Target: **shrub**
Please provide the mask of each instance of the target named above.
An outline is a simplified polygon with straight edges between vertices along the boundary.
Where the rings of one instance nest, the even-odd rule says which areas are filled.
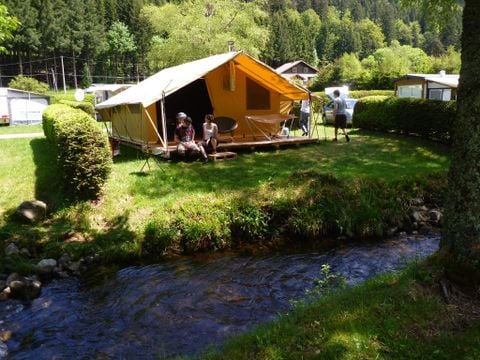
[[[44,133],[47,139],[52,142],[55,142],[54,124],[56,120],[62,118],[62,115],[71,113],[71,109],[69,106],[62,104],[55,104],[47,107],[44,111],[42,117],[42,125]]]
[[[349,97],[355,99],[360,99],[365,97],[374,96],[393,96],[395,91],[391,90],[351,90],[349,93]]]
[[[232,216],[232,232],[239,237],[248,240],[262,239],[266,236],[269,230],[269,216],[268,211],[253,203],[248,203],[244,204],[240,204],[238,208],[234,212]]]
[[[93,105],[89,102],[83,101],[81,102],[69,100],[60,100],[59,102],[60,104],[64,104],[76,109],[79,109],[83,111],[92,117],[96,116],[95,115],[95,109]]]
[[[49,140],[54,142],[56,146],[58,162],[62,172],[65,190],[76,198],[81,199],[93,199],[97,198],[111,170],[112,162],[107,138],[100,128],[97,122],[82,111],[62,104],[56,104],[48,106],[43,115],[43,125],[45,134]]]
[[[35,79],[30,77],[26,77],[21,74],[10,81],[8,85],[11,88],[43,94],[47,92],[49,88],[48,84],[39,81]]]
[[[390,132],[395,132],[404,134],[417,135],[426,138],[447,143],[451,142],[451,131],[455,117],[456,107],[456,102],[452,101],[448,102],[442,101],[392,97],[376,96],[364,98],[358,101],[355,107],[355,112],[353,121],[355,127],[372,130]]]
[[[68,94],[61,93],[57,93],[51,96],[51,103],[53,104],[62,102],[64,100],[77,102],[75,98],[73,93],[66,93]],[[87,102],[91,104],[93,107],[95,104],[95,95],[93,94],[85,94],[85,96],[83,102]]]

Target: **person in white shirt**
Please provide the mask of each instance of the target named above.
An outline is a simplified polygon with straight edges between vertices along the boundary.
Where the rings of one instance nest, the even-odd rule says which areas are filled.
[[[310,101],[308,100],[302,100],[301,102],[300,117],[299,124],[300,122],[300,127],[302,131],[302,136],[307,136],[309,133],[310,113]]]
[[[334,108],[333,113],[335,130],[334,131],[334,137],[333,141],[338,141],[337,136],[339,127],[341,128],[345,137],[348,143],[350,139],[347,133],[346,126],[347,119],[346,116],[346,109],[347,105],[344,99],[340,97],[340,93],[339,90],[335,90],[333,94],[334,94]]]
[[[204,121],[205,121],[202,127],[203,131],[202,140],[200,145],[208,152],[210,151],[215,155],[218,142],[218,126],[214,122],[214,115],[210,114],[206,114]]]

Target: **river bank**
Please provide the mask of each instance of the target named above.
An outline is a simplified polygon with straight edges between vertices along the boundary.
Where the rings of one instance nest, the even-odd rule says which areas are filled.
[[[315,251],[243,255],[202,254],[168,260],[145,266],[132,266],[115,271],[85,278],[81,281],[77,278],[55,279],[43,287],[41,296],[27,305],[9,299],[0,311],[1,331],[9,334],[7,344],[11,358],[80,357],[141,357],[145,359],[201,354],[210,346],[218,346],[233,335],[243,333],[257,325],[276,318],[278,314],[292,311],[292,301],[299,301],[307,296],[305,292],[314,288],[317,280],[323,279],[322,265],[328,264],[332,272],[345,278],[349,285],[357,284],[372,276],[402,268],[409,261],[423,258],[438,248],[439,235],[427,236],[401,236],[381,243],[347,246],[324,252]]]
[[[386,238],[403,232],[426,234],[434,227],[441,226],[441,210],[446,182],[446,168],[448,164],[448,148],[430,142],[402,137],[352,132],[352,141],[348,143],[323,143],[297,148],[241,154],[236,160],[202,166],[197,163],[172,162],[162,164],[163,171],[159,169],[145,173],[138,173],[145,161],[134,149],[122,148],[122,155],[116,158],[112,175],[101,199],[96,202],[72,202],[63,197],[52,148],[45,139],[13,139],[4,141],[6,154],[0,161],[8,165],[10,173],[0,173],[0,180],[5,186],[0,189],[0,256],[0,271],[5,281],[13,272],[25,276],[37,272],[38,265],[43,261],[60,277],[71,274],[91,263],[126,265],[137,263],[147,259],[153,261],[172,254],[177,255],[223,250],[244,246],[276,248],[313,243],[319,247],[330,247],[357,240]],[[18,205],[33,196],[45,204],[42,220],[22,222],[17,218]]]

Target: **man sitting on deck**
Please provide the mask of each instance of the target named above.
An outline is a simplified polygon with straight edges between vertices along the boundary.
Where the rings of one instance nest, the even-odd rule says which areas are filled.
[[[192,119],[182,112],[179,112],[176,117],[180,124],[176,127],[174,135],[174,140],[177,144],[177,151],[180,156],[185,157],[186,152],[190,153],[201,153],[204,162],[208,162],[208,158],[206,153],[202,146],[198,146],[194,141],[195,135],[195,131],[192,125]]]

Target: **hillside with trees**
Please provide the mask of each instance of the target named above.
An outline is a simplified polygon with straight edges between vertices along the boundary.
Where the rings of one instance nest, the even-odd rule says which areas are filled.
[[[336,82],[348,83],[357,88],[389,88],[391,79],[406,72],[435,72],[443,68],[449,72],[459,72],[460,62],[461,6],[444,24],[432,21],[420,11],[403,8],[398,0],[207,0],[184,1],[142,0],[0,0],[20,22],[11,39],[4,39],[1,45],[6,49],[0,60],[0,86],[6,86],[12,77],[21,74],[48,83],[52,88],[59,87],[62,77],[62,60],[67,83],[71,87],[82,87],[94,82],[135,82],[163,68],[228,50],[228,41],[233,41],[235,49],[241,49],[275,67],[290,61],[302,59],[321,69],[317,87]]]

